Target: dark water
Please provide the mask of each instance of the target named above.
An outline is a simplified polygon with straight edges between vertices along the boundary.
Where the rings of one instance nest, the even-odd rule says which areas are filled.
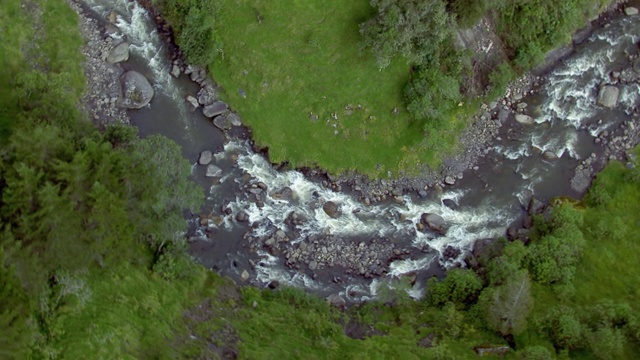
[[[430,275],[442,273],[444,267],[460,266],[476,240],[502,236],[507,226],[522,219],[526,205],[533,195],[544,201],[557,196],[582,196],[569,187],[576,166],[592,154],[601,155],[603,148],[594,143],[594,137],[607,128],[613,128],[632,118],[640,99],[638,85],[619,85],[621,92],[618,108],[611,110],[595,105],[599,86],[610,81],[610,73],[628,66],[627,52],[636,45],[640,36],[640,19],[636,16],[617,19],[607,28],[596,29],[591,37],[576,48],[575,53],[552,68],[536,93],[520,100],[528,104],[525,112],[535,119],[535,125],[520,125],[511,117],[501,129],[499,136],[480,161],[478,171],[468,170],[455,186],[447,187],[441,195],[431,194],[425,199],[405,194],[403,203],[387,202],[366,207],[347,191],[338,193],[323,187],[319,180],[308,179],[296,171],[277,172],[261,155],[253,153],[247,143],[237,140],[225,141],[223,134],[197,109],[193,112],[183,98],[189,94],[196,95],[198,88],[183,75],[176,80],[169,75],[169,62],[165,46],[155,33],[154,26],[144,11],[134,3],[101,4],[101,0],[93,0],[88,3],[103,20],[111,9],[116,8],[120,15],[118,26],[132,44],[132,57],[123,67],[143,72],[154,84],[156,94],[149,107],[131,112],[130,116],[142,135],[163,134],[182,146],[183,154],[193,164],[193,177],[207,190],[208,198],[202,213],[211,219],[198,226],[200,218],[190,224],[191,253],[201,263],[239,280],[244,270],[249,274],[249,282],[261,286],[273,281],[302,287],[320,294],[339,293],[348,298],[366,298],[375,295],[381,283],[410,274],[418,275],[410,294],[419,296],[426,280]],[[331,234],[353,244],[383,237],[397,250],[407,254],[403,259],[390,262],[386,277],[374,279],[344,274],[341,267],[321,267],[313,271],[304,266],[296,271],[287,268],[282,254],[271,255],[261,247],[251,247],[251,239],[271,237],[277,229],[285,230],[293,243],[304,241],[311,235]],[[271,195],[264,196],[264,207],[259,208],[252,197],[239,189],[243,184],[265,183],[269,192],[287,187],[292,190],[292,199],[281,200]],[[415,226],[424,212],[440,214],[450,226],[446,235],[437,237],[415,231]],[[199,153],[208,149],[216,154],[213,162],[224,171],[221,179],[205,178],[205,167],[196,165]],[[329,199],[340,206],[342,215],[336,219],[329,218],[320,206]],[[292,228],[286,219],[292,211],[308,220]],[[443,254],[448,247],[461,250],[459,257],[445,258]],[[233,216],[241,211],[248,213],[249,221],[240,223]],[[551,152],[559,158],[550,161],[543,158],[543,152]],[[446,198],[456,203],[455,210],[442,204]],[[231,209],[232,215],[222,213],[222,207]],[[430,250],[422,252],[427,244]]]

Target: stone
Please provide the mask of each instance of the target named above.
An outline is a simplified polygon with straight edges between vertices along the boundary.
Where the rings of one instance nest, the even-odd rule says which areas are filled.
[[[201,165],[207,165],[212,161],[213,157],[212,151],[206,150],[200,154],[198,162]]]
[[[228,119],[227,116],[221,115],[214,117],[213,122],[214,126],[215,126],[221,130],[224,131],[231,129],[231,123]]]
[[[227,111],[228,107],[226,103],[220,101],[216,101],[212,103],[212,104],[204,106],[203,111],[204,116],[211,118],[212,118],[218,115],[222,114]]]
[[[125,42],[122,42],[111,50],[106,60],[107,62],[112,64],[117,63],[128,60],[129,56],[129,43]]]
[[[446,176],[444,180],[444,183],[448,185],[454,185],[455,183],[455,179],[451,176]]]
[[[339,208],[337,204],[331,201],[327,201],[323,206],[323,209],[326,214],[332,218],[337,218],[341,215],[340,214]]]
[[[625,7],[624,9],[624,13],[629,16],[633,15],[637,15],[639,11],[638,8],[634,7]]]
[[[444,219],[439,215],[431,213],[423,213],[421,216],[421,222],[426,225],[430,229],[442,235],[446,234],[446,223]]]
[[[519,123],[527,125],[531,125],[534,124],[535,121],[534,120],[531,116],[523,114],[516,114],[515,116],[515,120]]]
[[[243,281],[247,281],[249,279],[250,275],[247,270],[243,270],[241,274],[241,278]]]
[[[442,202],[443,205],[449,208],[454,210],[457,208],[457,204],[451,199],[443,199]]]
[[[120,79],[121,85],[120,102],[121,106],[130,109],[139,109],[149,104],[154,95],[154,91],[153,88],[147,79],[141,74],[135,71],[128,71],[122,75]]]
[[[240,116],[237,114],[233,112],[230,112],[226,117],[228,121],[232,126],[236,126],[237,127],[242,126],[242,122]]]
[[[327,303],[335,307],[340,309],[344,309],[346,306],[346,302],[344,298],[337,294],[332,294],[326,297],[326,299]]]
[[[205,176],[210,178],[211,177],[219,177],[221,174],[222,176],[222,169],[221,169],[217,166],[213,164],[209,164],[207,167]]]
[[[293,192],[289,187],[285,187],[281,189],[270,194],[272,198],[279,200],[284,200],[288,201],[292,199]]]
[[[174,77],[176,78],[180,76],[181,72],[181,71],[180,67],[176,64],[173,64],[171,68],[170,74]]]
[[[508,118],[510,111],[504,108],[502,108],[498,113],[498,114],[497,118],[500,123],[500,124],[504,124]]]
[[[526,108],[527,108],[528,104],[525,102],[521,102],[516,105],[517,109],[522,110]]]
[[[579,193],[583,193],[587,190],[591,183],[591,179],[589,170],[585,169],[576,169],[575,175],[570,182],[572,190],[573,190]]]
[[[247,213],[241,210],[236,215],[236,217],[235,217],[238,222],[247,222],[249,219],[249,217]]]
[[[317,262],[312,260],[312,261],[309,262],[308,267],[311,271],[312,271],[316,270],[318,265]]]
[[[194,109],[200,106],[197,100],[194,96],[191,95],[187,95],[185,98],[185,99],[192,107]]]
[[[110,24],[114,24],[117,22],[118,14],[116,11],[117,10],[113,10],[109,13],[108,18],[108,20]]]
[[[428,194],[427,191],[423,190],[419,190],[421,191],[418,191],[418,195],[422,198],[426,198]]]
[[[216,100],[216,96],[214,88],[210,85],[205,85],[207,86],[202,87],[198,93],[197,99],[198,98],[199,103],[204,106],[212,104]]]
[[[597,101],[599,105],[609,108],[613,108],[617,105],[619,94],[619,89],[615,86],[609,85],[605,85],[600,88],[598,95],[598,99]]]
[[[550,151],[545,151],[542,155],[542,157],[546,160],[557,160],[558,158],[558,157],[554,152]]]

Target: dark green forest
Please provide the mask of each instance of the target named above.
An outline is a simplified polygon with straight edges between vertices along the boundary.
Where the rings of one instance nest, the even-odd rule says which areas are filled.
[[[425,299],[412,301],[402,289],[384,291],[379,300],[340,310],[297,289],[264,290],[239,286],[195,263],[186,252],[184,210],[198,211],[203,199],[203,190],[189,179],[189,165],[174,142],[157,135],[139,139],[135,127],[114,125],[98,128],[88,120],[80,104],[84,86],[77,17],[64,0],[36,0],[26,7],[18,0],[0,2],[0,260],[0,359],[205,359],[228,358],[259,359],[476,359],[476,349],[490,351],[486,358],[529,359],[635,359],[640,351],[640,329],[637,255],[640,249],[640,169],[613,162],[599,175],[583,201],[556,198],[551,207],[535,216],[527,238],[495,241],[481,256],[468,260],[472,268],[451,270],[445,279],[431,279]],[[458,17],[471,22],[480,10]],[[452,2],[450,11],[463,8]],[[34,16],[40,9],[46,16]]]

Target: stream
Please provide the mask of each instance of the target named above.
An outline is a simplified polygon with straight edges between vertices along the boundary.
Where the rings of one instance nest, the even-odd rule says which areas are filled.
[[[632,81],[613,80],[611,74],[630,67],[630,56],[636,55],[640,38],[640,16],[623,16],[613,19],[608,26],[596,28],[588,39],[575,47],[575,51],[545,74],[535,93],[517,101],[526,104],[523,112],[533,118],[534,124],[517,123],[512,110],[495,139],[478,162],[478,170],[468,169],[453,186],[446,186],[442,192],[429,189],[426,196],[414,193],[366,206],[349,188],[337,193],[322,184],[323,177],[308,177],[297,171],[277,171],[262,154],[253,153],[249,140],[227,139],[199,109],[192,110],[184,96],[197,94],[199,87],[184,74],[177,78],[170,76],[171,63],[166,43],[161,40],[148,13],[136,3],[127,1],[85,0],[97,20],[106,27],[108,15],[114,8],[118,13],[116,25],[131,44],[129,60],[119,65],[126,70],[134,69],[150,79],[156,94],[148,107],[130,112],[132,123],[139,128],[140,135],[161,134],[177,142],[192,165],[193,178],[206,189],[207,199],[203,212],[189,222],[190,252],[200,263],[238,281],[261,286],[280,284],[301,287],[322,296],[338,294],[349,301],[367,300],[378,295],[383,286],[393,287],[411,280],[407,290],[412,297],[419,298],[428,279],[454,266],[466,266],[465,260],[478,240],[502,237],[510,225],[520,226],[533,196],[545,202],[556,196],[582,197],[583,193],[571,187],[571,180],[580,166],[595,172],[603,167],[611,154],[605,154],[607,139],[639,126],[640,87],[635,77]],[[615,84],[620,91],[618,105],[610,110],[597,104],[598,91],[602,84]],[[438,214],[447,224],[446,234],[416,229],[424,213]],[[198,164],[199,154],[206,150],[213,151],[215,164],[222,169],[222,177],[205,178],[206,167]],[[337,204],[340,215],[332,218],[322,209],[327,200]],[[239,212],[247,216],[239,221]]]

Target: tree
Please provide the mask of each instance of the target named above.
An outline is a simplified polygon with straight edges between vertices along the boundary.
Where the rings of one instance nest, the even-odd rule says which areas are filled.
[[[19,281],[15,276],[14,270],[11,266],[5,267],[5,251],[0,246],[0,358],[7,359],[21,359],[28,358],[28,349],[33,336],[33,330],[28,323],[28,314],[31,309],[31,301],[27,296]]]
[[[430,304],[439,306],[447,303],[452,302],[459,306],[467,305],[474,302],[483,286],[482,281],[474,271],[469,269],[452,269],[442,281],[435,278],[430,279],[428,283],[427,300]]]
[[[410,64],[421,64],[427,59],[437,59],[439,55],[441,44],[451,37],[452,20],[445,9],[445,4],[440,0],[425,1],[409,0],[371,0],[371,5],[377,9],[377,15],[360,25],[360,32],[363,37],[363,49],[370,49],[373,54],[380,69],[387,67],[395,56],[400,55],[404,56]]]
[[[503,285],[493,289],[492,302],[487,313],[487,323],[494,329],[504,335],[516,335],[522,332],[526,328],[527,322],[527,318],[532,308],[533,301],[531,296],[530,281],[526,271],[519,271]]]

